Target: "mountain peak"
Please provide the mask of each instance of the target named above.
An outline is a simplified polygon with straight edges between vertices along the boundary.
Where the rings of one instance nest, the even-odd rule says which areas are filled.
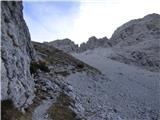
[[[143,17],[145,18],[159,18],[160,16],[160,15],[156,13],[151,13],[153,14],[149,14],[145,16]]]

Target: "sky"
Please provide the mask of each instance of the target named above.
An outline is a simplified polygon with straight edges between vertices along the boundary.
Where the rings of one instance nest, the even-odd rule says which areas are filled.
[[[133,19],[143,18],[144,16],[152,13],[156,13],[160,14],[160,0],[56,0],[24,0],[23,3],[24,8],[23,10],[24,18],[28,26],[31,36],[31,40],[41,42],[47,41],[51,41],[59,39],[69,38],[77,44],[80,44],[87,41],[89,37],[94,36],[98,38],[105,37],[110,38],[115,30],[123,24]]]

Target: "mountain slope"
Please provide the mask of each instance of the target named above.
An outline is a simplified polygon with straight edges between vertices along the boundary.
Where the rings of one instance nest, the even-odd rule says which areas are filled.
[[[38,58],[39,61],[33,61],[33,65],[36,70],[31,69],[34,73],[34,77],[36,84],[37,91],[36,95],[36,99],[40,101],[34,110],[32,118],[34,120],[38,120],[41,118],[46,119],[48,120],[49,118],[57,120],[79,120],[84,119],[87,117],[84,115],[85,111],[80,102],[78,97],[73,91],[72,85],[68,83],[66,83],[66,77],[72,75],[85,73],[87,78],[93,79],[91,78],[96,77],[100,79],[101,75],[100,71],[94,68],[67,54],[62,51],[55,48],[42,43],[32,42],[33,45],[36,51]],[[49,117],[45,118],[48,113]],[[62,117],[61,114],[65,114]],[[74,79],[76,78],[71,78]]]
[[[73,56],[98,69],[109,79],[108,83],[105,79],[102,81],[100,80],[93,83],[92,84],[90,79],[80,80],[85,82],[81,83],[80,84],[79,80],[71,80],[68,78],[69,83],[75,86],[78,82],[79,86],[75,91],[82,96],[86,96],[81,100],[85,102],[84,98],[89,99],[90,104],[86,104],[87,109],[92,108],[91,111],[94,113],[88,118],[93,120],[99,119],[124,119],[149,120],[153,119],[158,120],[159,118],[160,103],[159,101],[160,97],[159,84],[160,76],[159,72],[160,68],[160,21],[160,15],[155,14],[148,15],[141,19],[133,20],[123,25],[116,30],[109,41],[109,42],[112,47],[106,48],[96,48],[93,50],[87,50],[82,53],[72,53]],[[87,90],[83,93],[82,91],[83,89]],[[115,115],[115,110],[118,114]],[[107,109],[112,108],[111,111]],[[89,94],[87,97],[85,94]],[[99,108],[99,110],[96,109]]]
[[[97,82],[96,86],[93,88],[97,91],[87,91],[83,94],[88,93],[90,97],[90,101],[94,101],[94,99],[97,99],[96,103],[99,107],[101,105],[100,110],[107,119],[107,108],[114,108],[121,117],[122,118],[129,120],[127,119],[145,120],[149,120],[153,119],[158,120],[158,115],[160,106],[159,99],[160,98],[159,85],[160,74],[159,73],[155,73],[140,69],[139,68],[115,61],[109,58],[109,57],[114,51],[110,48],[100,48],[98,49],[90,50],[83,53],[75,54],[72,55],[92,66],[100,70],[104,75],[108,77],[109,81],[110,82],[105,82],[105,80]],[[88,85],[79,84],[79,86],[76,90],[80,93],[82,93],[81,89],[89,89],[85,87]],[[79,82],[75,80],[69,80],[69,83],[74,85],[75,87],[75,83]],[[91,83],[84,80],[86,84],[90,85]],[[92,93],[94,93],[94,97],[93,98]],[[106,114],[105,112],[101,111],[106,111]],[[92,119],[94,120],[94,116]]]
[[[141,19],[133,20],[123,25],[116,30],[112,36],[110,40],[111,43],[115,52],[111,55],[111,58],[118,61],[128,64],[135,65],[148,70],[153,71],[159,71],[160,69],[160,15],[156,14],[150,14]]]

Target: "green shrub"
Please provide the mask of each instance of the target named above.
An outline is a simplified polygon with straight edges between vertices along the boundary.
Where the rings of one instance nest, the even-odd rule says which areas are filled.
[[[31,74],[35,74],[37,72],[38,66],[37,62],[31,62],[30,65],[30,72]]]
[[[44,72],[50,72],[49,68],[48,67],[46,62],[45,61],[41,61],[35,62],[37,61],[32,61],[30,64],[30,70],[31,74],[33,74],[37,73],[37,71],[38,69]]]
[[[58,74],[64,76],[64,77],[70,75],[70,73],[66,71],[56,71],[55,74]]]
[[[39,61],[38,65],[40,70],[46,72],[50,72],[49,68],[48,67],[46,62],[44,61]]]
[[[84,64],[80,63],[78,63],[76,67],[76,68],[81,69],[85,68],[84,67]]]
[[[1,119],[4,120],[31,120],[31,114],[26,114],[28,113],[24,114],[15,107],[12,101],[13,100],[7,99],[9,100],[2,100],[1,103]]]
[[[22,114],[17,108],[16,109],[13,103],[12,100],[4,100],[2,101],[1,102],[1,116],[2,120],[18,120],[18,117],[19,119]]]

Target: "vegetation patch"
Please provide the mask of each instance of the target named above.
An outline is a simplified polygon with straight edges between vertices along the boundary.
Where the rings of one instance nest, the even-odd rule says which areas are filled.
[[[84,68],[84,64],[82,63],[78,63],[76,66],[77,69],[83,69]]]
[[[26,113],[24,114],[15,107],[12,101],[13,100],[7,99],[9,100],[5,100],[1,101],[1,119],[4,120],[31,120],[32,116],[31,113]]]
[[[36,42],[32,42],[32,43],[34,46],[34,47],[38,54],[39,55],[52,66],[54,66],[54,68],[61,66],[65,66],[67,67],[67,71],[72,72],[77,72],[88,71],[94,74],[96,73],[97,74],[101,74],[101,72],[97,69],[93,67],[88,65],[81,61],[68,54],[65,53],[61,50],[59,50],[51,46],[44,44]],[[74,66],[75,68],[74,70],[69,68],[68,66]],[[65,75],[65,74],[69,75],[67,74],[69,73],[64,73],[64,76],[63,73],[59,73],[62,74],[64,77]]]
[[[76,117],[76,113],[68,106],[71,106],[71,103],[75,102],[67,95],[63,92],[62,91],[57,99],[57,102],[50,107],[49,110],[49,115],[51,119],[58,120],[80,120],[80,119]]]
[[[70,75],[70,73],[66,71],[55,71],[55,74],[64,76],[65,77],[69,75]]]
[[[43,61],[37,61],[39,62],[35,61],[32,61],[30,64],[30,70],[31,74],[33,74],[37,73],[37,70],[40,70],[44,72],[50,72],[50,71],[47,65],[47,62]]]

